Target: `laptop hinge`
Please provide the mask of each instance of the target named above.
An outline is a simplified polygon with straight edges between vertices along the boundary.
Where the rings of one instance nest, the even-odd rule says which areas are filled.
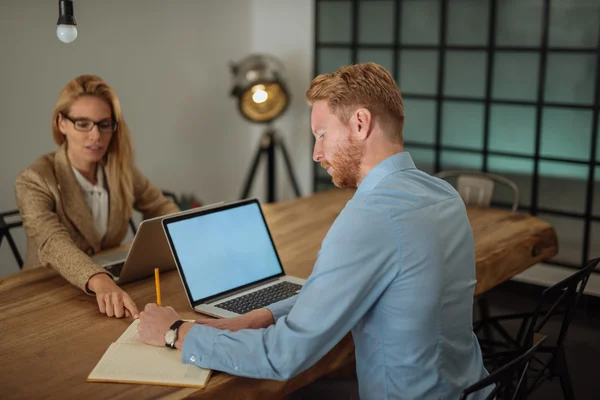
[[[229,292],[225,294],[212,299],[208,302],[204,302],[201,304],[210,304],[221,301],[226,298],[234,296],[240,293],[245,292],[260,286],[263,286],[269,283],[279,280],[282,276],[277,276],[279,277],[272,278],[265,281],[262,281],[258,283],[243,287],[243,288]]]

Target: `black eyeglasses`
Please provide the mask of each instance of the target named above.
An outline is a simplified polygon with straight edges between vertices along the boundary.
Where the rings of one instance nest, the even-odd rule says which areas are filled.
[[[66,115],[62,113],[63,117],[72,122],[76,130],[82,132],[90,132],[96,124],[100,133],[112,133],[116,131],[117,127],[117,122],[110,119],[106,119],[98,122],[83,118],[81,119],[73,119]]]

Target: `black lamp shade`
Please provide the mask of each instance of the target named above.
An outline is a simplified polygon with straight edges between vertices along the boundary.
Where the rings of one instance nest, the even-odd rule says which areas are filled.
[[[230,94],[238,99],[238,108],[243,117],[253,122],[268,123],[279,117],[287,108],[290,102],[290,96],[282,77],[283,66],[278,60],[271,56],[263,54],[254,54],[247,57],[236,65],[232,64],[231,69],[235,84]]]

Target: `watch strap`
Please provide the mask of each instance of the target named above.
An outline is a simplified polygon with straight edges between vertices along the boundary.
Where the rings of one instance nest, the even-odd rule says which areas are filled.
[[[183,320],[177,320],[171,325],[170,329],[173,330],[177,330],[184,322]]]
[[[165,343],[165,346],[170,348],[175,349],[175,342],[177,341],[178,337],[178,328],[185,322],[182,320],[178,320],[174,322],[169,329],[175,332],[175,338],[173,341],[173,343]]]

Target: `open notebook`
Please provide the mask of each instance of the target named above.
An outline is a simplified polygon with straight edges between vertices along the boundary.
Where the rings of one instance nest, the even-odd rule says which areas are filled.
[[[181,350],[151,346],[139,341],[137,326],[140,320],[135,320],[119,338],[116,342],[112,343],[90,374],[87,379],[88,382],[111,382],[170,386],[204,388],[211,374],[211,370],[197,367],[193,365],[183,364]]]

